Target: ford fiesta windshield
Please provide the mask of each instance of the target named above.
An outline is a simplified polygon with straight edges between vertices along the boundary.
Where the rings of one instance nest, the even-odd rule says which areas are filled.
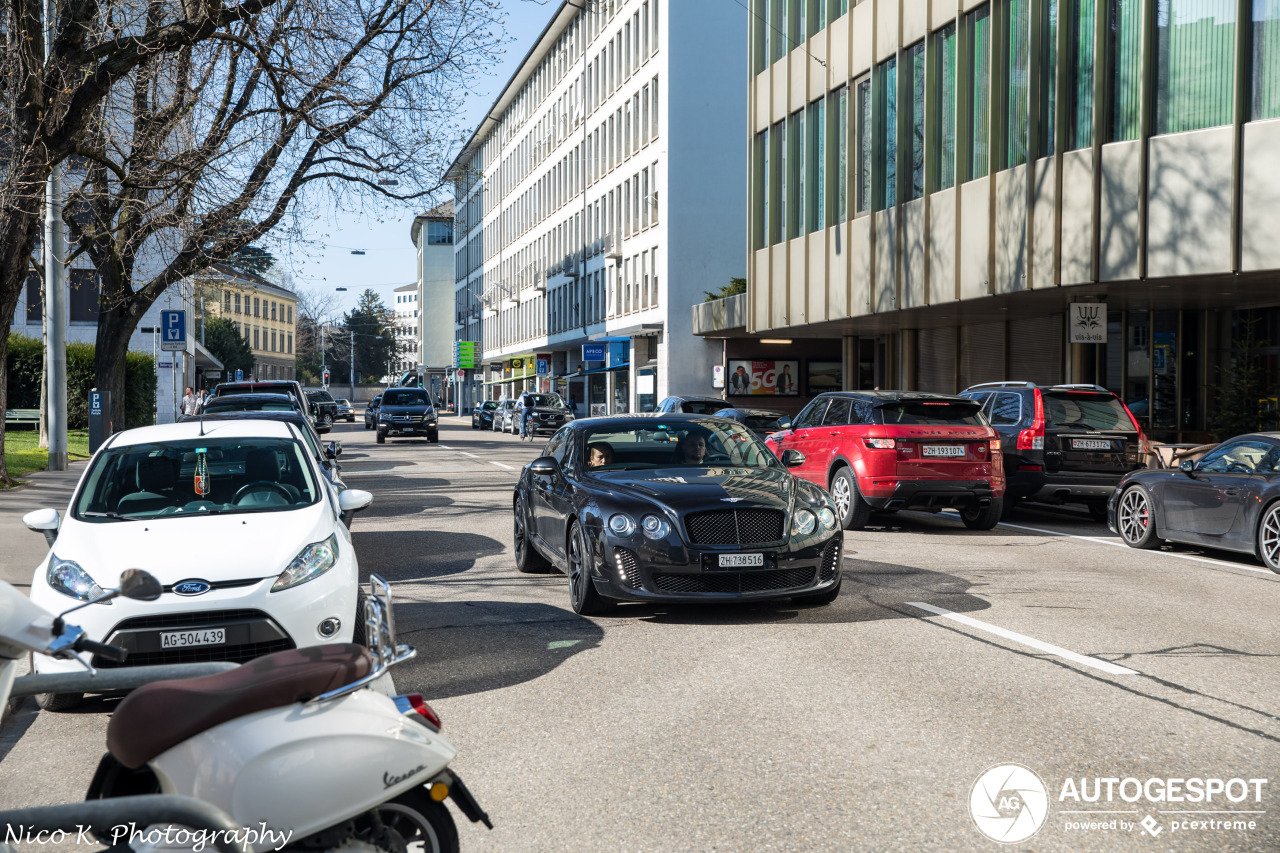
[[[183,441],[131,445],[105,450],[96,460],[74,505],[75,518],[89,522],[150,519],[218,514],[291,510],[316,503],[320,492],[301,445],[294,440],[252,437],[221,439],[208,437]]]
[[[679,467],[740,467],[757,468],[778,467],[779,463],[773,454],[751,431],[739,424],[722,421],[683,420],[669,423],[649,423],[633,426],[603,426],[588,433],[584,444],[587,469],[592,472]]]

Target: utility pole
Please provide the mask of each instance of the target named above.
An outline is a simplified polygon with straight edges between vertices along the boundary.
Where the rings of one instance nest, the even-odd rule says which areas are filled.
[[[350,342],[350,357],[349,370],[350,392],[349,401],[353,406],[355,402],[354,387],[354,381],[355,367],[354,356],[355,352],[354,343],[355,333],[349,330]]]
[[[68,447],[66,353],[67,298],[63,282],[63,263],[65,254],[59,167],[55,165],[50,171],[46,186],[44,245],[45,285],[45,308],[49,331],[46,341],[46,360],[48,375],[47,419],[49,440],[48,469],[54,471],[66,470]],[[53,44],[58,32],[56,0],[44,0],[44,56],[46,64],[51,61]]]

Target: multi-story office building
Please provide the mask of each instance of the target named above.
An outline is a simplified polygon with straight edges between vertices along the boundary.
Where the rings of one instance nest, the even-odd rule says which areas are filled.
[[[212,300],[206,295],[206,309],[234,322],[254,352],[254,379],[296,379],[295,339],[297,294],[254,274],[242,271],[225,264],[216,264],[195,278],[202,290],[212,293]]]
[[[397,376],[417,366],[420,347],[419,331],[419,306],[418,299],[419,285],[417,282],[397,287],[394,292],[395,333],[395,353],[392,373]]]
[[[1268,0],[960,0],[753,0],[750,82],[749,281],[740,332],[783,338],[824,337],[833,340],[822,360],[843,365],[842,384],[954,391],[980,381],[1096,382],[1117,390],[1156,438],[1193,440],[1210,425],[1216,390],[1239,353],[1245,309],[1264,308],[1256,335],[1278,345],[1280,328],[1280,169],[1280,6]],[[700,331],[731,337],[732,322],[711,322]],[[1099,343],[1067,343],[1076,319],[1089,327],[1076,331]],[[1077,314],[1072,303],[1094,303]]]
[[[741,94],[748,28],[746,8],[730,2],[669,2],[665,0],[602,0],[587,4],[562,3],[454,163],[458,339],[474,341],[474,319],[479,313],[490,397],[528,386],[567,393],[583,412],[645,410],[670,392],[709,392],[721,346],[691,335],[690,305],[743,272],[746,104]]]
[[[466,387],[466,382],[448,382],[453,366],[455,322],[454,233],[453,202],[449,200],[416,217],[411,227],[411,237],[417,250],[416,315],[417,363],[431,380],[435,392],[453,399],[454,394],[448,392],[448,387]]]

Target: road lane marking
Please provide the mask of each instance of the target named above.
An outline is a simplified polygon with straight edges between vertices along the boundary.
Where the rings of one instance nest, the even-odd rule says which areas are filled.
[[[477,455],[464,451],[460,451],[463,455],[472,458],[481,458]]]
[[[968,626],[1073,662],[1114,675],[1139,675],[1136,671],[1117,665],[1101,659],[1079,654],[1063,648],[941,608],[922,602],[906,602],[907,605],[960,623]]]
[[[454,450],[454,448],[450,446],[441,444],[438,445],[441,449]]]
[[[509,470],[515,470],[513,467],[497,461],[490,460],[490,464]]]
[[[1051,530],[1001,522],[1000,526],[1048,535],[1061,536],[1137,551],[1143,549],[1131,549],[1122,542],[1107,538],[1065,533]],[[1238,563],[1171,552],[1152,552],[1165,556],[1229,568],[1242,569],[1268,575],[1276,574],[1269,570]]]

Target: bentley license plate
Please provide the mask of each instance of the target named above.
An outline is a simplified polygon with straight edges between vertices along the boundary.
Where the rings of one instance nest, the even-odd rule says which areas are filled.
[[[1109,441],[1096,439],[1072,439],[1072,448],[1078,450],[1107,450],[1111,449],[1111,445]]]
[[[752,553],[748,554],[725,554],[719,555],[719,568],[725,568],[754,567],[762,567],[764,564],[764,555],[761,553]]]
[[[162,632],[160,636],[162,648],[172,648],[207,645],[218,645],[226,643],[225,628],[211,628],[199,630],[176,632]]]
[[[963,446],[949,445],[925,445],[923,448],[923,455],[927,457],[962,457],[966,454]]]

